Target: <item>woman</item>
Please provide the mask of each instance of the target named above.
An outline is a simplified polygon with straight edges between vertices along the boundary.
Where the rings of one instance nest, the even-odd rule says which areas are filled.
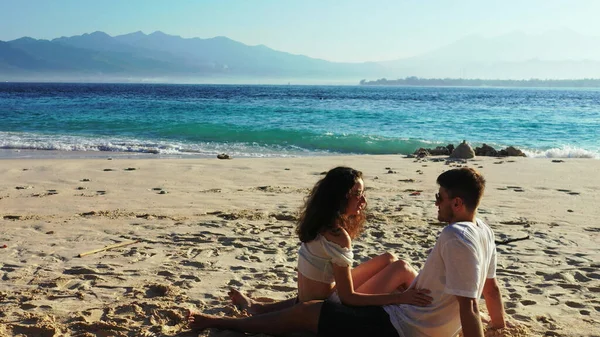
[[[342,303],[351,306],[377,306],[401,303],[423,306],[429,304],[431,300],[427,290],[413,289],[405,291],[416,276],[415,270],[408,264],[401,260],[395,261],[394,255],[387,253],[383,254],[352,268],[353,260],[351,241],[358,236],[363,229],[365,217],[366,196],[361,172],[348,167],[337,167],[332,169],[314,186],[303,207],[296,232],[301,242],[298,258],[298,297],[278,302],[259,302],[245,296],[235,289],[229,292],[233,304],[253,315],[279,310],[293,306],[297,302],[338,298]]]

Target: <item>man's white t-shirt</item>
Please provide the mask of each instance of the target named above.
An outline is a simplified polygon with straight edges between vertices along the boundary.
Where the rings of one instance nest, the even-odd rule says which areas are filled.
[[[451,224],[444,228],[421,271],[409,288],[426,289],[431,290],[432,304],[425,307],[421,307],[403,304],[397,305],[383,306],[400,336],[405,337],[437,336],[448,337],[457,335],[461,327],[458,302],[455,296],[474,298],[480,298],[486,278],[494,278],[496,271],[496,250],[493,231],[481,219],[476,219],[476,223],[468,222],[460,222]]]

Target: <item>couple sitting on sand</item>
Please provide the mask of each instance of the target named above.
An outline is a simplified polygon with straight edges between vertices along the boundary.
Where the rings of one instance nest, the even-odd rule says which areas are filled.
[[[277,335],[289,332],[306,331],[325,336],[433,336],[448,337],[457,335],[461,328],[465,337],[483,336],[482,320],[479,313],[478,300],[483,293],[493,328],[502,328],[506,325],[500,290],[495,278],[496,254],[493,231],[475,215],[485,186],[485,180],[478,172],[469,168],[454,169],[442,173],[437,179],[440,191],[435,195],[439,221],[450,223],[440,234],[421,271],[417,273],[410,265],[388,253],[376,257],[353,268],[353,256],[351,242],[360,232],[365,221],[364,209],[366,200],[361,172],[347,167],[338,167],[331,170],[315,186],[309,196],[300,217],[297,233],[301,242],[298,258],[298,296],[288,300],[270,303],[257,302],[235,290],[229,292],[233,302],[247,310],[252,316],[239,318],[190,313],[190,328],[197,329],[216,328]]]

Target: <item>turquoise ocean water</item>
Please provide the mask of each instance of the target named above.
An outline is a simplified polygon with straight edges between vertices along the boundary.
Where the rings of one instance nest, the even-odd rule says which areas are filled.
[[[425,87],[299,86],[104,84],[0,83],[0,149],[10,152],[27,149],[36,150],[81,151],[110,154],[123,153],[139,154],[148,153],[170,156],[211,156],[224,152],[236,157],[271,157],[340,154],[409,154],[422,147],[456,144],[465,139],[474,146],[486,143],[497,148],[513,145],[523,150],[531,157],[575,157],[600,158],[600,89],[449,88]]]

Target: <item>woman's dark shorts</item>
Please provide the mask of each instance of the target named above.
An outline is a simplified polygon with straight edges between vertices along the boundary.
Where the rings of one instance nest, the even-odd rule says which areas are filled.
[[[346,336],[344,337],[357,336],[399,337],[399,335],[390,320],[389,316],[383,307],[375,306],[349,307],[342,304],[325,300],[322,305],[318,325],[318,336]]]

